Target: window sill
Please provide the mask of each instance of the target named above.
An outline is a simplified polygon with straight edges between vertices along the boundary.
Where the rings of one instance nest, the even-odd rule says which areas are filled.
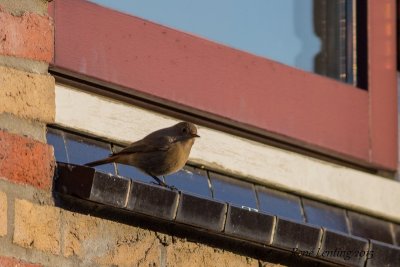
[[[139,214],[170,223],[189,226],[200,231],[205,231],[212,235],[216,235],[235,240],[240,240],[246,243],[253,244],[269,249],[276,249],[285,251],[293,254],[295,248],[296,254],[307,253],[307,258],[317,261],[323,261],[354,266],[380,266],[396,264],[400,255],[400,247],[329,230],[313,225],[296,222],[274,216],[270,214],[253,211],[226,203],[178,191],[172,191],[165,188],[136,181],[123,177],[99,172],[92,168],[72,164],[58,163],[55,184],[55,191],[63,195],[81,199],[107,206],[115,210],[121,210],[135,214]],[[339,249],[345,251],[353,251],[366,252],[374,250],[374,257],[352,255],[348,258],[336,255],[328,254],[327,251],[334,251]]]

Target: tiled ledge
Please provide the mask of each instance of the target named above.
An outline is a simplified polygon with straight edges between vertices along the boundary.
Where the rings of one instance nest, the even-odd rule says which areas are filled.
[[[257,184],[216,173],[206,168],[196,168],[186,165],[182,171],[163,177],[166,183],[174,186],[182,191],[225,202],[252,210],[264,212],[298,222],[305,222],[348,234],[377,240],[383,242],[396,245],[400,245],[400,225],[386,220],[379,219],[353,211],[308,199],[295,194],[291,194]],[[108,142],[104,142],[66,131],[49,128],[47,135],[48,142],[53,145],[57,161],[80,165],[104,157],[118,150],[118,146]],[[154,181],[151,177],[131,166],[119,164],[108,164],[95,167],[96,170],[122,176],[147,183]]]
[[[284,250],[308,257],[317,261],[324,261],[349,266],[396,266],[400,260],[400,247],[331,230],[315,225],[302,223],[268,214],[221,201],[179,191],[172,191],[163,187],[129,179],[121,176],[103,173],[88,167],[58,162],[55,189],[58,193],[99,203],[117,209],[149,216],[178,224],[188,225],[215,234],[247,242]]]

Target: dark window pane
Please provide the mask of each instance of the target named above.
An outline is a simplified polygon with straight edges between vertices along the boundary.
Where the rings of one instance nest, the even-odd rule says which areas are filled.
[[[219,200],[238,205],[240,207],[247,207],[255,209],[258,209],[256,199],[256,197],[253,184],[244,182],[236,179],[209,172],[213,193],[213,197]]]
[[[353,47],[356,46],[352,37],[353,22],[353,0],[254,0],[250,2],[238,0],[223,0],[215,1],[211,0],[193,1],[181,0],[159,1],[154,0],[140,1],[124,1],[90,0],[92,2],[180,30],[192,33],[220,43],[280,62],[284,64],[344,81],[352,83],[355,70],[353,66]]]
[[[166,183],[169,185],[175,186],[177,189],[191,193],[195,193],[199,195],[206,196],[211,198],[212,196],[211,191],[209,187],[207,174],[206,171],[195,168],[189,166],[185,166],[184,169],[176,173],[169,175],[165,177]]]
[[[319,74],[340,80],[346,81],[347,71],[347,67],[353,68],[351,62],[347,63],[346,51],[348,44],[352,44],[352,38],[349,38],[348,42],[346,42],[346,13],[351,10],[347,10],[346,1],[338,0],[313,0],[313,26],[316,34],[321,42],[321,49],[315,57],[315,64],[314,71]],[[349,75],[353,77],[352,69],[349,69]],[[352,29],[351,22],[349,24],[348,30]],[[297,1],[301,6],[303,1]],[[352,52],[352,47],[349,47],[349,52]],[[352,79],[348,82],[352,83]]]
[[[83,165],[92,161],[99,160],[108,157],[111,152],[109,144],[97,141],[79,136],[66,133],[65,134],[67,151],[68,155],[69,163]],[[114,164],[105,164],[103,165],[95,166],[94,168],[101,171],[109,173],[115,174]]]
[[[256,186],[256,189],[259,202],[260,210],[266,212],[270,213],[283,218],[294,220],[300,222],[304,222],[301,210],[301,205],[300,198],[296,196],[286,193],[282,192],[259,186]]]
[[[47,143],[53,146],[54,148],[54,153],[56,160],[56,161],[63,162],[68,162],[67,154],[66,152],[63,134],[63,132],[61,131],[49,128],[46,135]]]
[[[344,209],[342,209],[321,203],[305,199],[303,199],[303,205],[306,221],[313,224],[328,228],[328,229],[340,231],[345,233],[349,233],[346,220],[346,213]]]

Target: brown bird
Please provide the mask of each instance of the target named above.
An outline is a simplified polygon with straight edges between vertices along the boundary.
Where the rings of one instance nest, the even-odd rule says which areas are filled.
[[[122,164],[134,166],[146,173],[156,180],[159,185],[171,188],[156,176],[172,174],[180,170],[186,163],[188,159],[190,151],[196,137],[200,137],[197,133],[197,129],[195,125],[189,122],[181,122],[173,126],[155,131],[146,136],[142,139],[131,144],[127,147],[118,152],[111,154],[107,158],[84,164],[91,167],[114,162]]]

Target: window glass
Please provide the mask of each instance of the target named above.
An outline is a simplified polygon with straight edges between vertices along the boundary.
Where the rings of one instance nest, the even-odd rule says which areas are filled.
[[[68,159],[66,151],[64,138],[63,133],[64,132],[54,129],[49,128],[46,135],[47,143],[53,146],[54,148],[54,155],[57,161],[66,163],[69,162]]]
[[[97,160],[103,159],[108,157],[111,152],[111,148],[109,144],[101,142],[80,136],[66,133],[65,136],[66,144],[66,148],[68,156],[69,163],[81,165]],[[114,164],[110,163],[111,164],[106,164],[100,165],[93,167],[97,170],[109,173],[115,174]]]
[[[335,230],[346,233],[349,233],[346,218],[345,210],[340,208],[335,207],[314,201],[309,200],[307,199],[303,199],[303,204],[306,221],[309,223],[322,226],[332,230]]]
[[[256,186],[257,193],[259,202],[260,210],[266,212],[295,221],[304,222],[304,220],[301,209],[301,205],[299,197],[275,190],[274,190],[260,186]]]
[[[193,193],[211,198],[212,198],[211,190],[210,190],[206,171],[199,169],[187,166],[183,167],[185,168],[176,173],[165,176],[165,181],[169,186],[174,186],[180,190],[190,193]]]
[[[218,200],[225,201],[243,208],[254,209],[258,209],[256,196],[253,184],[242,181],[229,177],[215,173],[209,172],[213,193],[213,197]]]

